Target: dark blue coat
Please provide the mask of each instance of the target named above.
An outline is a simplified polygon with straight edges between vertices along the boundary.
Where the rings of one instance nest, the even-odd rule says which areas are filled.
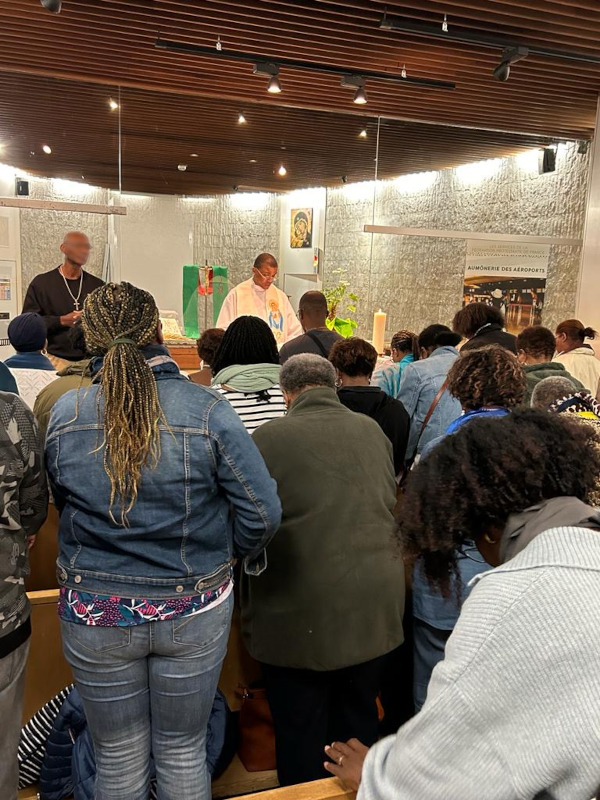
[[[94,800],[96,767],[93,743],[87,726],[81,698],[75,687],[63,703],[46,744],[46,749],[42,766],[39,786],[41,800],[60,800],[72,794],[76,800]],[[224,771],[231,761],[237,749],[236,727],[223,694],[218,691],[213,704],[207,732],[207,767],[210,775],[215,778]]]

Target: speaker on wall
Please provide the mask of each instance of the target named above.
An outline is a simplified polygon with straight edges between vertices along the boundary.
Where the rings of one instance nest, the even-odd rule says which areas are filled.
[[[20,196],[29,197],[29,181],[18,178],[17,177],[15,186],[16,188],[16,195]]]
[[[546,147],[541,152],[540,156],[539,173],[544,174],[550,173],[556,171],[556,148],[552,147]]]

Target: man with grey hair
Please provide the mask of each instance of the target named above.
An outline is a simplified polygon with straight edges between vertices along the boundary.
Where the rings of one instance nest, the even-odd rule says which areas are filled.
[[[47,350],[51,361],[57,369],[67,366],[70,362],[83,360],[85,353],[74,345],[75,340],[69,335],[72,328],[79,323],[85,298],[93,291],[103,284],[102,280],[83,269],[89,257],[91,245],[87,236],[81,232],[71,231],[64,236],[60,249],[64,257],[63,263],[54,269],[37,275],[31,282],[28,288],[23,305],[23,312],[34,312],[43,316],[47,330]]]
[[[562,377],[547,377],[538,382],[533,390],[531,400],[531,407],[543,411],[550,411],[550,406],[562,399],[570,396],[578,390],[573,383],[568,378]]]
[[[366,415],[352,412],[340,403],[335,390],[335,372],[330,362],[315,354],[293,355],[281,368],[280,385],[288,407],[288,416],[263,424],[252,436],[276,482],[284,513],[280,530],[267,549],[268,568],[260,576],[242,575],[242,632],[251,655],[261,663],[275,726],[279,780],[284,786],[325,777],[323,749],[326,744],[355,737],[373,744],[378,738],[377,698],[385,656],[403,642],[404,568],[394,540],[396,488],[391,444],[377,423]]]

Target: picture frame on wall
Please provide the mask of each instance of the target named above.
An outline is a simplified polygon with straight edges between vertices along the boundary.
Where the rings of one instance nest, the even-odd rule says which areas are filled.
[[[308,248],[312,248],[313,212],[312,208],[291,209],[290,230],[290,247],[293,249]]]

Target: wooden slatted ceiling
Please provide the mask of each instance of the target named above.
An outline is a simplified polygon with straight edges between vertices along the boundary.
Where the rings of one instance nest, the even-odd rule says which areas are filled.
[[[390,135],[382,138],[378,173],[383,176],[438,168],[504,154],[555,139],[585,139],[592,136],[600,77],[598,65],[554,60],[533,55],[513,67],[509,82],[500,84],[491,76],[501,52],[482,45],[473,46],[379,29],[383,12],[407,20],[440,25],[445,12],[450,26],[525,44],[595,53],[600,35],[600,4],[593,0],[449,0],[445,2],[410,0],[245,0],[64,0],[61,15],[51,15],[35,0],[6,0],[0,6],[0,141],[7,145],[3,159],[30,170],[86,180],[112,187],[116,186],[117,115],[107,110],[107,101],[119,84],[123,94],[123,189],[195,193],[231,190],[232,186],[279,189],[314,184],[335,185],[346,174],[351,181],[373,177],[375,136],[372,123],[367,141],[356,138],[367,113],[408,122],[388,123]],[[337,77],[286,68],[281,70],[282,95],[268,95],[264,77],[252,75],[252,65],[226,60],[226,49],[345,67],[399,74],[404,63],[411,75],[456,82],[456,90],[451,92],[373,80],[367,82],[368,105],[360,109],[352,103],[352,90],[342,88]],[[224,52],[213,57],[178,54],[154,48],[158,33],[161,38],[212,46],[220,35]],[[53,138],[53,156],[39,156],[39,143]],[[284,182],[273,173],[283,160],[289,172]],[[242,108],[249,122],[244,128],[235,123]],[[188,163],[186,173],[177,173],[177,163]]]

